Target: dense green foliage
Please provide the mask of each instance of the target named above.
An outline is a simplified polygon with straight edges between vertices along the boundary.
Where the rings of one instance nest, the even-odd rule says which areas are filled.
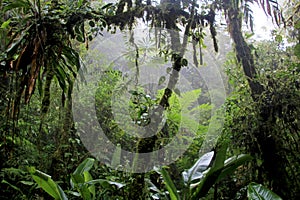
[[[0,42],[0,157],[0,199],[173,199],[300,199],[300,165],[299,161],[300,117],[300,3],[292,0],[286,3],[284,12],[280,12],[277,2],[268,0],[257,1],[278,26],[284,24],[272,32],[272,38],[267,41],[256,41],[254,37],[246,39],[242,26],[243,18],[253,30],[253,18],[250,7],[251,1],[226,1],[164,0],[160,2],[121,0],[115,4],[84,0],[0,0]],[[161,88],[151,95],[139,85],[128,91],[129,82],[121,71],[110,66],[98,66],[90,61],[90,56],[103,60],[108,59],[90,49],[102,34],[114,34],[120,30],[130,29],[124,35],[124,42],[134,50],[132,54],[128,53],[126,59],[138,73],[141,56],[150,53],[137,45],[133,32],[140,20],[155,30],[155,39],[150,55],[162,58],[159,62],[169,65],[166,69],[169,79],[162,75],[158,79],[158,85],[167,82],[168,88]],[[72,99],[77,88],[73,86],[77,77],[84,79],[81,73],[90,68],[101,75],[96,85],[97,89],[94,95],[97,119],[106,135],[118,148],[107,150],[113,152],[113,159],[107,158],[106,164],[99,161],[86,148],[81,139],[72,115]],[[222,75],[226,81],[227,97],[224,104],[210,101],[208,88],[198,86],[203,83],[193,74],[199,83],[194,83],[192,91],[181,92],[177,87],[178,73],[193,65],[204,68],[205,48],[210,47],[216,51],[221,49],[217,32],[220,27],[215,16],[220,13],[220,18],[226,17],[226,26],[233,41],[233,50],[226,52],[226,62],[218,68],[226,71]],[[180,139],[190,144],[186,151],[170,165],[152,169],[146,173],[129,173],[121,162],[122,150],[141,153],[154,151],[170,143],[178,132],[187,129],[193,129],[193,135],[185,131]],[[165,115],[167,119],[161,131],[149,138],[142,139],[128,132],[133,124],[143,127],[149,124],[154,114]],[[127,132],[116,123],[113,107],[122,109],[122,102],[115,101],[127,91],[131,96],[128,106],[130,120],[125,124]],[[200,152],[209,129],[222,132],[209,152]],[[224,124],[209,124],[217,119],[224,119]],[[87,102],[84,96],[79,100],[82,105]],[[192,60],[187,57],[187,51],[192,51]],[[160,106],[166,109],[165,114],[156,108]],[[92,86],[87,83],[82,85],[87,90]],[[207,34],[211,36],[212,41],[205,40]],[[187,117],[199,113],[196,119]],[[180,30],[186,37],[180,38]],[[159,33],[160,28],[168,31]],[[90,141],[96,140],[92,135]]]
[[[252,154],[257,159],[250,168],[253,173],[246,173],[243,178],[257,181],[264,180],[275,188],[277,184],[276,191],[283,196],[288,191],[294,191],[289,195],[296,195],[299,187],[299,181],[296,177],[299,172],[299,167],[297,159],[297,154],[293,153],[298,151],[299,131],[299,87],[298,83],[299,69],[299,61],[288,52],[293,50],[289,48],[282,50],[279,42],[269,43],[258,44],[256,48],[258,66],[260,66],[258,79],[267,89],[260,98],[258,102],[253,102],[249,94],[249,89],[244,78],[242,76],[241,72],[233,72],[231,67],[227,70],[239,80],[237,87],[227,102],[227,114],[224,132],[229,134],[235,147],[231,150],[236,153],[239,152],[246,152]],[[274,163],[279,167],[274,168]],[[267,47],[268,52],[264,51]],[[269,173],[261,173],[267,171]]]

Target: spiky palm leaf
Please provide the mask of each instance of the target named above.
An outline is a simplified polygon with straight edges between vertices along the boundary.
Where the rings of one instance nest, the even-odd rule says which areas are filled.
[[[35,89],[37,81],[39,90],[43,98],[43,112],[47,112],[50,98],[50,84],[55,77],[63,91],[63,96],[70,96],[74,80],[81,65],[79,55],[73,48],[71,44],[71,39],[75,38],[81,42],[87,42],[86,38],[91,39],[93,32],[86,33],[84,25],[84,22],[88,20],[93,21],[89,24],[94,26],[95,22],[101,19],[101,13],[97,12],[90,7],[87,1],[78,0],[78,2],[74,1],[60,2],[56,1],[30,0],[4,0],[1,6],[3,9],[3,15],[8,16],[3,23],[10,21],[6,27],[8,34],[9,41],[6,47],[6,51],[2,53],[1,66],[5,71],[12,71],[18,73],[18,89],[14,103],[14,107],[18,108],[23,95],[25,98],[25,103],[28,103]]]

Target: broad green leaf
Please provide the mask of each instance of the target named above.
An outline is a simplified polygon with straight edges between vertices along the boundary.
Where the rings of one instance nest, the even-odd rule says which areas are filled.
[[[221,173],[224,166],[224,162],[226,157],[226,153],[228,145],[226,142],[221,142],[223,143],[218,144],[215,151],[216,154],[212,164],[212,166],[204,177],[199,183],[197,187],[195,192],[191,195],[193,196],[190,198],[195,200],[205,196],[213,185],[216,183],[218,178]]]
[[[84,160],[76,169],[73,174],[74,175],[84,175],[82,174],[86,171],[89,171],[93,166],[95,160],[92,158],[88,158]]]
[[[85,173],[84,171],[84,177],[85,183],[86,183],[93,180],[92,176],[91,175],[87,170]],[[88,185],[88,189],[91,194],[92,194],[93,198],[94,199],[96,195],[96,193],[95,186],[93,185],[89,186]]]
[[[91,200],[91,195],[90,191],[87,186],[88,186],[87,184],[83,184],[78,187],[80,188],[78,188],[82,198],[85,200]]]
[[[213,164],[211,169],[214,170],[216,170],[221,169],[224,165],[225,160],[226,158],[226,154],[228,146],[228,144],[226,142],[222,142],[216,149],[216,156]]]
[[[237,168],[247,162],[252,160],[253,158],[253,157],[247,154],[242,154],[240,155],[231,157],[225,161],[224,167],[223,168],[217,180],[217,182],[221,181],[222,180],[227,176],[232,174]]]
[[[81,174],[71,174],[71,184],[72,188],[77,190],[80,194],[83,199],[91,199],[91,194],[88,188],[88,184],[85,183],[85,179],[84,174],[86,173],[89,171],[86,171]]]
[[[29,169],[29,173],[30,171],[32,177],[39,186],[50,195],[55,199],[60,200],[66,200],[67,198],[65,194],[58,184],[53,181],[50,176],[40,171],[35,169],[34,167],[30,167]]]
[[[161,170],[160,170],[162,177],[163,175],[164,182],[168,191],[169,191],[169,193],[171,200],[179,200],[180,198],[180,197],[174,184],[169,174],[165,168],[161,168]]]
[[[193,181],[194,180],[201,179],[203,176],[203,172],[207,169],[210,164],[212,160],[214,155],[214,151],[210,151],[212,152],[207,153],[200,157],[196,163],[189,169],[186,171],[185,171],[182,173],[184,181],[187,184]]]
[[[75,187],[79,184],[83,184],[84,182],[84,176],[81,174],[71,174],[71,184],[73,188]]]
[[[83,173],[84,177],[84,182],[88,182],[94,179],[92,177],[91,174],[87,171],[86,171]]]
[[[267,188],[260,184],[254,183],[250,183],[248,186],[247,195],[248,199],[251,200],[281,200],[283,199],[276,194]]]
[[[90,200],[91,198],[91,194],[95,194],[95,191],[92,189],[94,188],[88,188],[88,184],[86,182],[92,179],[92,178],[88,171],[92,168],[95,160],[92,158],[87,158],[77,167],[73,174],[71,174],[71,183],[72,187],[77,189],[83,199]]]

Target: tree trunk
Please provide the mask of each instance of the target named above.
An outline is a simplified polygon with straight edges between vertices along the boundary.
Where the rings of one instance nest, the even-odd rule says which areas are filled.
[[[237,59],[242,65],[244,73],[246,76],[251,90],[251,94],[254,101],[256,101],[259,96],[263,93],[264,89],[263,87],[258,81],[254,80],[257,74],[254,63],[253,55],[251,54],[251,50],[250,48],[244,39],[241,28],[242,21],[240,13],[238,10],[232,8],[228,10],[228,24],[229,32],[234,42]]]
[[[195,4],[195,0],[194,2],[190,16],[190,21],[185,28],[185,36],[182,43],[180,41],[180,37],[179,33],[176,29],[175,19],[172,18],[172,13],[165,14],[166,20],[166,28],[168,29],[171,39],[172,60],[173,60],[172,70],[167,87],[164,91],[164,93],[158,105],[165,109],[158,109],[153,113],[158,113],[158,116],[163,116],[163,110],[169,108],[169,99],[171,96],[179,79],[179,73],[182,67],[181,61],[184,55],[187,45],[187,40],[191,25],[194,14]],[[141,153],[152,152],[163,147],[159,145],[159,141],[162,137],[169,138],[170,136],[168,132],[168,125],[166,121],[163,126],[162,130],[153,130],[156,134],[150,137],[141,139],[137,146],[137,152]],[[135,193],[135,197],[130,199],[146,199],[145,186],[144,174],[139,174],[134,176],[139,178],[134,182],[132,186],[137,188],[136,192],[141,191],[138,198]],[[162,118],[156,116],[152,116],[151,119],[162,120]],[[167,6],[170,1],[166,0],[161,2],[161,4],[166,4]],[[142,160],[146,164],[152,161]],[[165,155],[159,155],[160,159]],[[158,132],[162,133],[158,137]]]
[[[285,162],[283,158],[278,155],[278,153],[282,147],[280,142],[276,141],[276,140],[272,132],[268,127],[271,123],[276,123],[273,119],[271,109],[266,102],[259,100],[260,96],[265,92],[267,92],[261,84],[255,79],[257,74],[254,62],[254,59],[249,46],[246,42],[242,34],[241,27],[242,21],[240,13],[238,9],[230,8],[228,11],[228,24],[229,32],[234,42],[237,60],[241,63],[245,75],[249,84],[250,89],[252,98],[254,102],[259,102],[259,115],[261,123],[257,125],[259,130],[252,134],[256,139],[260,152],[251,152],[255,155],[259,154],[263,161],[263,165],[262,168],[267,177],[271,184],[270,185],[276,193],[280,195],[285,199],[284,195],[284,191],[289,189],[284,187],[289,184],[286,176],[284,164]]]

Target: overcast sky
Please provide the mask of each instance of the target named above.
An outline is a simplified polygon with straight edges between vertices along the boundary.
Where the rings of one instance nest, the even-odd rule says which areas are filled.
[[[265,13],[261,7],[256,3],[254,3],[252,7],[253,11],[254,21],[254,26],[255,38],[260,39],[270,39],[271,35],[271,30],[273,30],[276,26],[276,24],[273,24],[271,17],[267,17]],[[285,0],[278,0],[279,6],[280,7],[283,5],[284,1]]]
[[[256,4],[255,3],[252,7],[253,11],[254,23],[254,33],[255,33],[254,37],[257,39],[270,39],[271,37],[271,30],[274,29],[274,25],[271,18],[267,16],[266,15],[264,12],[261,7],[260,7]]]

